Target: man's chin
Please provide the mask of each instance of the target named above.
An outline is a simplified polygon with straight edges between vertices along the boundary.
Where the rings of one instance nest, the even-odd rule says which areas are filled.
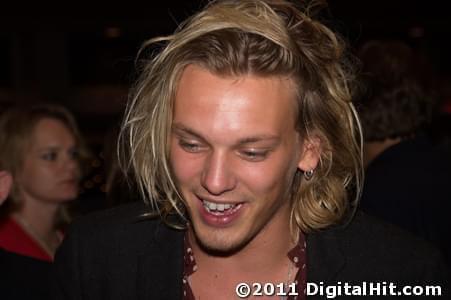
[[[244,248],[249,242],[241,239],[234,240],[216,237],[211,236],[207,237],[195,235],[197,245],[207,254],[213,256],[218,256],[225,257],[230,256],[235,254]]]

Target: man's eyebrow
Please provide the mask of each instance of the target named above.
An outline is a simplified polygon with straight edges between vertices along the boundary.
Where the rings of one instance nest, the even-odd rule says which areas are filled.
[[[172,126],[172,131],[177,134],[187,134],[192,136],[198,139],[200,139],[204,141],[204,138],[198,133],[192,129],[185,126],[181,124],[177,123]]]
[[[239,140],[238,140],[237,144],[238,146],[264,141],[273,141],[277,143],[281,140],[280,139],[279,136],[274,135],[262,134],[261,135],[257,135],[243,138]],[[192,136],[203,141],[205,141],[201,134],[198,133],[192,129],[185,126],[181,124],[174,124],[172,127],[173,132],[177,134],[187,134]]]
[[[277,143],[281,140],[280,139],[278,136],[272,135],[268,135],[262,134],[264,135],[259,135],[247,137],[239,140],[237,144],[240,145],[249,144],[264,141],[273,141]]]

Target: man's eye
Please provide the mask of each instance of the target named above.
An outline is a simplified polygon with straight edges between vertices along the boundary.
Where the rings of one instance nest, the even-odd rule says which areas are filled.
[[[183,149],[188,152],[194,153],[199,151],[201,150],[201,146],[199,144],[195,143],[188,142],[180,140],[179,143],[179,144],[181,147]]]
[[[48,152],[50,153],[45,153],[40,157],[43,159],[47,161],[55,161],[57,158],[57,153],[55,152]]]
[[[242,156],[246,159],[250,161],[260,161],[266,158],[268,151],[243,151],[242,154]]]

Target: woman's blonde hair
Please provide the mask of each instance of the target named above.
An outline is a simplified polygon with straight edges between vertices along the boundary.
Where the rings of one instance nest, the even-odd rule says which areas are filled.
[[[29,106],[13,106],[0,115],[0,159],[2,167],[10,172],[14,178],[19,174],[24,162],[25,153],[29,147],[32,140],[34,130],[39,121],[43,119],[55,119],[63,123],[73,135],[77,145],[80,163],[84,162],[90,155],[88,150],[85,145],[73,115],[64,107],[54,104],[36,104]],[[18,196],[18,188],[13,182],[13,188],[10,197],[10,201],[9,210],[14,210],[20,208],[20,200]]]
[[[345,54],[345,45],[338,35],[321,23],[313,19],[314,12],[320,3],[314,2],[300,9],[288,1],[252,0],[226,0],[212,2],[203,10],[180,25],[174,34],[149,40],[143,46],[141,53],[153,47],[154,53],[149,60],[144,61],[141,75],[132,93],[123,123],[120,139],[121,152],[130,154],[121,159],[123,168],[133,170],[141,192],[145,200],[165,218],[175,212],[183,217],[185,213],[183,200],[177,189],[171,170],[169,159],[169,137],[171,129],[174,100],[178,82],[185,67],[191,64],[200,66],[219,76],[289,76],[297,86],[297,119],[296,128],[305,139],[315,136],[321,140],[321,158],[313,178],[309,181],[303,180],[300,170],[295,176],[292,188],[292,226],[307,232],[325,227],[339,222],[352,206],[352,199],[358,199],[362,181],[360,126],[351,101],[350,83],[353,79],[352,65]]]

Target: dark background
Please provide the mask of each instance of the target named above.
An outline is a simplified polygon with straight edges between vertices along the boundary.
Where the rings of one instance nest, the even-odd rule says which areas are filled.
[[[134,3],[122,2],[116,6],[111,3],[100,5],[71,5],[64,3],[59,5],[45,6],[41,3],[17,5],[13,8],[3,7],[0,13],[0,111],[16,102],[31,103],[37,101],[47,101],[60,103],[68,107],[76,116],[83,133],[95,155],[91,163],[93,170],[83,182],[85,194],[101,193],[104,188],[103,147],[107,134],[118,124],[125,106],[128,90],[135,77],[134,59],[142,42],[152,37],[171,33],[179,23],[203,5],[206,1],[151,1],[143,7]],[[365,41],[372,38],[393,38],[402,39],[421,51],[430,61],[437,75],[437,81],[442,99],[451,99],[449,83],[451,76],[451,20],[447,6],[448,1],[369,0],[330,0],[328,14],[335,19],[334,27],[348,39],[352,48],[356,48]]]

